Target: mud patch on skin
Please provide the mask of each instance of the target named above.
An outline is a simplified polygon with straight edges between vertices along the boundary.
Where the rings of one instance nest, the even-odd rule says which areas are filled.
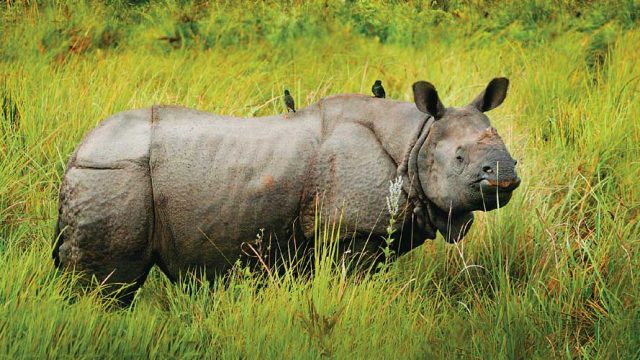
[[[262,180],[262,183],[265,187],[270,189],[275,187],[275,181],[273,177],[274,176],[268,175],[266,176],[264,176]]]

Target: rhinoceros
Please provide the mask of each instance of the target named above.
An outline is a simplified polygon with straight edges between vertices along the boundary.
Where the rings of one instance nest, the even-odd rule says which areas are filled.
[[[254,239],[261,228],[272,241],[275,249],[312,248],[318,213],[339,214],[342,228],[340,235],[341,251],[354,250],[375,255],[380,253],[390,216],[386,204],[390,181],[400,176],[403,185],[397,201],[402,205],[402,219],[396,223],[392,248],[398,256],[441,234],[448,243],[463,239],[473,220],[473,211],[488,211],[507,204],[520,183],[514,159],[484,113],[500,105],[505,99],[509,82],[506,78],[496,78],[466,107],[444,107],[433,84],[421,80],[413,85],[414,103],[353,94],[331,96],[291,114],[241,119],[172,106],[158,106],[118,113],[103,121],[86,136],[71,156],[60,187],[59,212],[53,255],[55,264],[63,269],[79,271],[105,284],[130,284],[124,302],[141,286],[154,264],[173,281],[186,272],[204,270],[209,279],[226,272],[243,254],[243,244]]]

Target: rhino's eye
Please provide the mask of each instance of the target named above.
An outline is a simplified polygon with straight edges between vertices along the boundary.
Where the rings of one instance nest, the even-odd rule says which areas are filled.
[[[463,158],[461,155],[457,155],[459,156],[456,156],[456,158],[458,161],[459,162],[463,162],[464,159]]]

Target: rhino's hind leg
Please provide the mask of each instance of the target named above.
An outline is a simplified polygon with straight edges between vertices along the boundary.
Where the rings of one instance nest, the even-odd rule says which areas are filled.
[[[94,280],[105,286],[105,293],[115,293],[117,298],[124,303],[130,303],[137,289],[141,286],[153,264],[151,240],[153,221],[153,210],[151,184],[147,167],[129,162],[119,168],[72,166],[68,169],[60,190],[59,217],[56,236],[58,241],[54,248],[53,256],[56,265],[63,268],[82,272],[83,284],[88,285]],[[128,284],[127,288],[122,288],[121,284]]]

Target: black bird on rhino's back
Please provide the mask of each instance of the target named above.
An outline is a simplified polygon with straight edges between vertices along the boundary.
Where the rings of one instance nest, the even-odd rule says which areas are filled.
[[[290,112],[294,112],[295,114],[295,105],[294,100],[290,94],[289,90],[285,89],[284,94],[284,99],[285,105],[289,113]]]
[[[372,87],[372,91],[375,97],[378,98],[385,98],[386,96],[386,94],[381,82],[381,80],[376,80],[373,86]]]

